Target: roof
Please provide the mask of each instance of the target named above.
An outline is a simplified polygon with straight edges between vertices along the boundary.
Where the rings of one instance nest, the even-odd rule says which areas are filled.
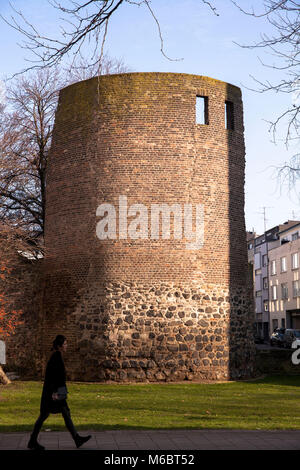
[[[300,221],[291,221],[289,220],[283,224],[279,225],[279,233],[282,233],[288,230],[289,230],[294,227],[300,226]]]

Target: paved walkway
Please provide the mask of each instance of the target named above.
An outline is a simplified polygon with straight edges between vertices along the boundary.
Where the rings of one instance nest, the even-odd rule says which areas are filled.
[[[163,431],[127,430],[121,431],[114,430],[110,431],[81,431],[82,435],[92,434],[92,438],[78,450],[106,450],[110,451],[117,450],[175,450],[179,451],[188,450],[300,450],[300,430],[293,431],[225,430],[179,430]],[[39,441],[48,450],[72,450],[76,449],[68,432],[40,432]],[[0,433],[0,450],[22,450],[26,448],[30,433]]]

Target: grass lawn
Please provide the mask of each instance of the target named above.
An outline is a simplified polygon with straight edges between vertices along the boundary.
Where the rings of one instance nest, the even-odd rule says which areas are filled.
[[[111,429],[199,429],[203,428],[228,429],[300,429],[300,376],[271,376],[254,381],[206,384],[190,383],[182,384],[130,384],[68,383],[69,395],[68,401],[74,423],[78,429],[106,430]],[[0,386],[0,432],[15,431],[30,431],[38,416],[42,383],[32,381],[24,382],[18,381],[6,386]],[[42,429],[65,430],[62,415],[50,415]]]

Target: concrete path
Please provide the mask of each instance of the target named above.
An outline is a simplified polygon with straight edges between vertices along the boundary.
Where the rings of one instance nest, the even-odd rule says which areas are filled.
[[[81,431],[81,435],[92,434],[92,438],[78,450],[105,450],[109,451],[118,450],[170,450],[174,451],[193,450],[300,450],[300,430],[293,431],[225,430],[173,430],[169,431],[161,430],[121,430],[123,431],[114,430],[110,431]],[[71,437],[68,432],[40,432],[39,441],[48,450],[76,450]],[[26,450],[29,433],[0,433],[0,450]]]

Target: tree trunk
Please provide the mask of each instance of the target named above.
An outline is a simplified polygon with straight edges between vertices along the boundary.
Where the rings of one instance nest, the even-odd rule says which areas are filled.
[[[7,385],[11,383],[11,382],[6,375],[1,366],[0,364],[0,384],[5,385]]]

